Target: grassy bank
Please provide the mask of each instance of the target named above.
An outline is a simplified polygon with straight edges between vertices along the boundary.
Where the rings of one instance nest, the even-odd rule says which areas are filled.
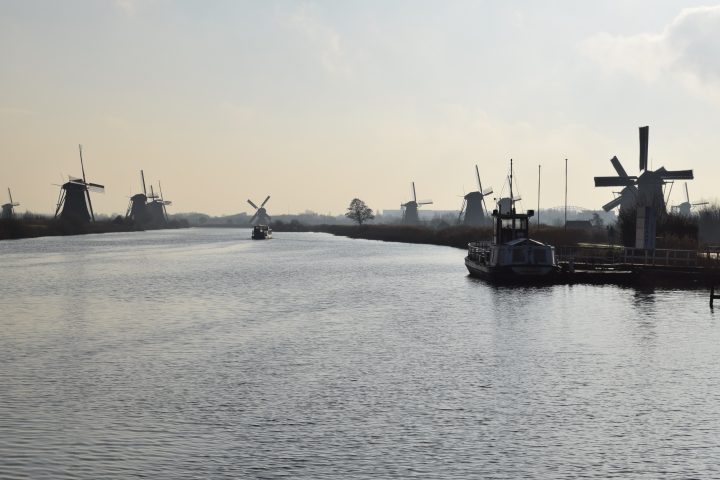
[[[58,236],[88,234],[141,231],[145,229],[131,223],[115,220],[96,221],[88,223],[66,221],[39,217],[35,218],[6,219],[0,220],[0,240],[28,238],[47,236]],[[188,226],[186,222],[172,221],[162,228],[183,228]]]
[[[454,226],[443,228],[435,228],[424,226],[386,225],[365,225],[361,226],[331,225],[309,226],[296,225],[295,228],[280,231],[308,231],[323,232],[346,237],[395,242],[432,244],[466,249],[468,242],[491,239],[492,231],[490,227],[476,227]],[[580,244],[621,244],[620,234],[616,232],[614,241],[609,236],[608,231],[604,228],[580,229],[567,229],[560,227],[542,225],[530,227],[530,238],[555,246],[576,246]],[[694,250],[698,248],[697,237],[675,235],[667,232],[658,238],[657,248],[680,249]]]
[[[480,240],[490,240],[492,235],[492,229],[488,227],[478,227],[454,226],[437,229],[424,226],[380,225],[347,226],[342,225],[322,225],[294,231],[310,231],[323,232],[346,237],[395,242],[430,244],[466,249],[469,242]],[[561,227],[542,226],[532,228],[530,233],[532,238],[553,245],[560,245],[569,246],[581,243],[607,243],[608,239],[606,230],[602,229],[584,230],[565,229]]]

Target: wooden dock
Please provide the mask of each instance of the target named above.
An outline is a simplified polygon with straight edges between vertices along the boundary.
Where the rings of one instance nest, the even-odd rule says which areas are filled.
[[[625,284],[642,283],[665,283],[681,286],[696,286],[720,284],[720,248],[709,248],[703,251],[663,249],[648,250],[616,246],[594,245],[582,245],[570,247],[555,247],[556,258],[562,270],[561,278],[568,283],[621,283]]]

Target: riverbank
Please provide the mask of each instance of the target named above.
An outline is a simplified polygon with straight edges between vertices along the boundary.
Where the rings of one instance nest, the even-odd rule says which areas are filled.
[[[33,218],[31,219],[6,219],[0,220],[0,240],[31,238],[47,236],[59,236],[89,234],[110,233],[140,231],[157,228],[142,227],[134,224],[115,220],[106,220],[86,223],[65,221],[57,219],[43,218]],[[187,222],[173,220],[161,228],[188,228]]]
[[[307,231],[322,232],[345,237],[395,242],[439,245],[466,249],[469,242],[481,240],[490,240],[492,236],[492,227],[482,227],[454,226],[439,229],[423,226],[394,225],[321,225],[308,227],[304,230],[291,230],[295,231]],[[576,245],[584,243],[608,243],[607,232],[603,229],[582,230],[576,229],[566,229],[559,227],[541,226],[530,229],[531,238],[553,245]]]

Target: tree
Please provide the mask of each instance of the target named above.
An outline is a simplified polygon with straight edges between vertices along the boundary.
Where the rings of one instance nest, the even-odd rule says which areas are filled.
[[[350,204],[345,215],[345,216],[351,219],[361,225],[366,221],[374,218],[373,211],[361,199],[355,198],[350,202]]]

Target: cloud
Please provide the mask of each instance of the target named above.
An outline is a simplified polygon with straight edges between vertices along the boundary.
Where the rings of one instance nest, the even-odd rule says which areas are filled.
[[[289,25],[297,32],[302,35],[312,48],[318,60],[327,71],[334,74],[344,74],[348,73],[350,69],[343,46],[340,34],[335,30],[328,26],[320,20],[319,16],[310,5],[305,4],[292,14],[288,18]]]
[[[115,0],[116,7],[122,10],[129,15],[134,15],[137,10],[137,0]]]
[[[648,82],[653,82],[665,75],[676,75],[685,79],[688,85],[720,86],[720,5],[714,6],[683,9],[678,16],[659,33],[643,33],[627,36],[600,33],[585,40],[580,46],[580,52],[604,68],[616,72],[625,72]]]

